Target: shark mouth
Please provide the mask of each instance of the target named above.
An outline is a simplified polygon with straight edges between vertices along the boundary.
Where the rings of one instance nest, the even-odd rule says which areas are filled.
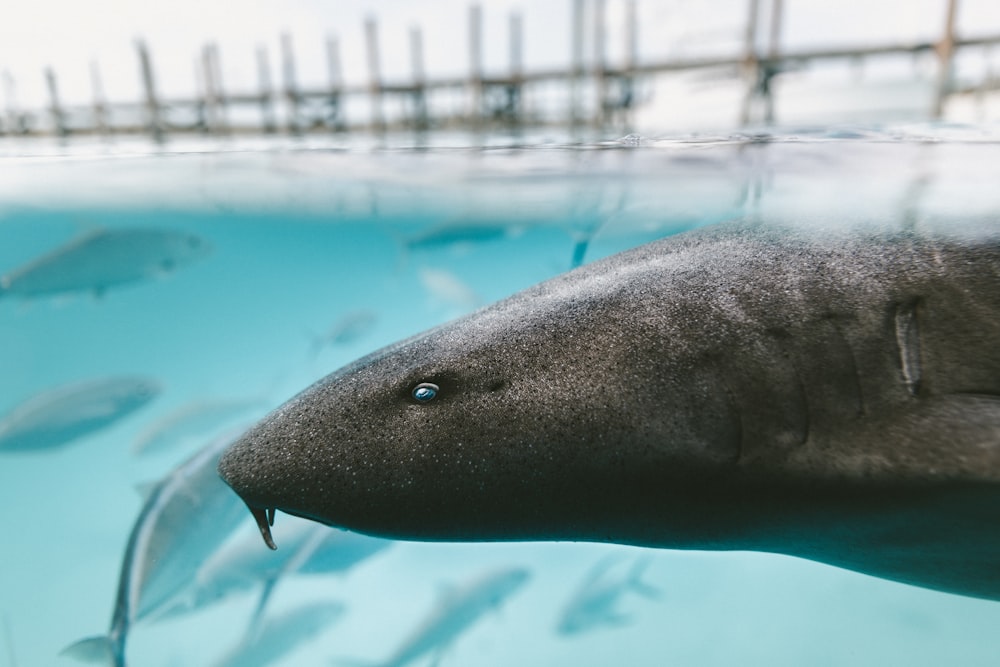
[[[270,528],[274,524],[275,512],[275,508],[272,507],[268,508],[257,507],[246,503],[249,509],[256,522],[265,543],[270,550],[276,550],[277,546],[273,540],[271,533]]]

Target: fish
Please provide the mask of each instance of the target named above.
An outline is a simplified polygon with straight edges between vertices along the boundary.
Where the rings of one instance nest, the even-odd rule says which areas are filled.
[[[159,395],[162,387],[156,380],[141,376],[117,376],[74,382],[44,391],[19,404],[0,419],[0,452],[14,452],[37,451],[56,449],[109,427],[143,407]]]
[[[428,654],[433,656],[431,664],[436,664],[451,645],[486,613],[498,608],[530,579],[530,571],[519,566],[487,572],[459,587],[445,593],[423,622],[400,645],[387,660],[376,663],[366,663],[355,660],[337,660],[339,664],[364,665],[383,667],[402,667]]]
[[[341,603],[324,601],[307,604],[284,613],[274,618],[267,618],[258,630],[247,634],[244,640],[219,660],[213,663],[217,667],[263,667],[274,663],[309,640],[315,637],[325,630],[328,625],[343,616],[347,606]]]
[[[110,288],[149,280],[171,272],[209,254],[211,246],[204,238],[184,232],[141,228],[124,228],[120,229],[98,229],[83,235],[0,277],[0,298],[15,297],[26,299],[76,293],[90,293],[100,297]]]
[[[217,550],[245,518],[245,510],[240,502],[218,478],[216,468],[221,453],[243,429],[239,428],[213,441],[174,469],[152,489],[131,529],[122,562],[111,624],[108,634],[81,639],[62,650],[61,654],[81,660],[119,667],[125,667],[127,634],[136,622],[151,616],[193,580],[202,562]]]
[[[378,316],[376,312],[366,309],[360,309],[346,313],[334,323],[332,327],[323,335],[313,337],[312,350],[312,357],[316,356],[322,348],[328,345],[345,345],[353,343],[368,335],[374,328],[378,320]]]
[[[618,560],[613,556],[601,560],[590,570],[562,611],[556,627],[557,634],[567,636],[576,635],[590,631],[600,626],[618,626],[628,622],[629,617],[618,611],[619,601],[627,592],[633,592],[649,599],[659,599],[661,595],[660,591],[641,580],[641,575],[650,562],[648,557],[636,559],[625,577],[613,577],[608,574]]]
[[[440,225],[408,238],[404,242],[407,249],[412,250],[420,250],[463,247],[470,244],[491,242],[503,239],[517,233],[517,230],[505,225],[475,223],[467,224],[452,224]]]
[[[475,307],[481,303],[481,299],[474,290],[453,273],[446,269],[425,266],[420,268],[418,273],[419,279],[423,287],[434,299],[442,304],[461,310],[467,310]]]
[[[371,353],[316,382],[266,416],[223,454],[218,471],[250,508],[266,541],[276,510],[368,534],[404,540],[461,541],[574,540],[674,549],[762,551],[800,557],[898,582],[1000,601],[1000,351],[1000,221],[896,227],[888,223],[830,225],[770,223],[748,219],[678,234],[590,263],[458,319]]]
[[[262,408],[266,404],[262,399],[217,400],[197,400],[186,403],[169,412],[153,422],[136,437],[132,445],[132,454],[143,455],[165,450],[184,441],[198,438],[227,425],[248,412]]]
[[[255,535],[252,540],[240,539],[228,543],[210,556],[199,567],[192,586],[176,597],[172,606],[157,616],[157,620],[195,611],[239,593],[257,587],[261,589],[252,625],[259,620],[277,583],[287,576],[343,574],[365,560],[389,547],[391,541],[338,530],[304,520],[297,520],[291,525],[282,540],[282,549],[275,553],[263,548]]]

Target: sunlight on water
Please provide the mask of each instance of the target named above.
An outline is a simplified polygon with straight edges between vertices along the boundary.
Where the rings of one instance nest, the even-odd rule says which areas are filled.
[[[108,632],[125,544],[149,486],[214,438],[243,427],[325,374],[383,345],[428,328],[584,263],[657,238],[739,217],[804,225],[945,226],[958,219],[996,225],[1000,211],[1000,145],[991,129],[927,127],[652,141],[638,138],[593,145],[399,150],[245,146],[228,151],[9,159],[0,165],[0,415],[0,488],[6,535],[0,572],[0,665],[78,664],[59,652],[77,640]],[[295,520],[279,514],[274,530],[279,552],[265,552],[249,514],[240,508],[239,526],[227,545],[249,538],[253,549],[231,565],[165,550],[163,560],[176,568],[162,576],[179,598],[134,623],[127,640],[129,664],[149,666],[245,664],[224,662],[245,639],[267,576],[275,580],[250,653],[282,665],[388,660],[437,609],[466,600],[444,631],[442,665],[885,665],[990,664],[1000,650],[1000,605],[893,583],[802,560],[765,554],[662,551],[589,544],[384,544],[353,559],[341,552],[295,551]],[[595,571],[617,592],[613,609],[570,634],[557,632],[567,607]],[[4,434],[17,427],[34,432],[65,421],[29,452],[4,447]],[[198,543],[223,554],[224,522]],[[158,390],[137,396],[129,377],[150,378]],[[101,380],[101,392],[74,398],[71,388]],[[197,585],[209,586],[218,600],[195,602]],[[468,603],[490,592],[500,609]],[[427,665],[437,649],[416,656],[411,664]]]

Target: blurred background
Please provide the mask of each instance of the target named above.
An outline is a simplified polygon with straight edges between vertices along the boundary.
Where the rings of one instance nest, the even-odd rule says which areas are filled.
[[[990,0],[716,0],[712,2],[620,0],[550,0],[523,5],[505,0],[420,2],[354,2],[288,1],[135,3],[108,0],[80,3],[44,0],[7,7],[0,31],[0,130],[6,138],[148,135],[157,138],[189,136],[330,135],[330,141],[347,140],[349,132],[472,131],[550,138],[643,135],[781,125],[925,121],[988,122],[1000,116],[1000,5]]]

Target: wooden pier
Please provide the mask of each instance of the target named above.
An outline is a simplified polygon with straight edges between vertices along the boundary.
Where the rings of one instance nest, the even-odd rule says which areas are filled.
[[[131,102],[107,101],[96,64],[91,66],[92,105],[65,105],[60,97],[57,73],[50,68],[43,71],[50,104],[44,109],[19,109],[14,103],[15,80],[6,70],[1,75],[6,106],[0,113],[0,136],[48,136],[145,134],[159,141],[172,134],[197,133],[208,135],[334,132],[369,132],[532,127],[588,127],[629,132],[631,114],[644,100],[637,92],[660,75],[705,70],[737,71],[746,90],[741,105],[733,111],[733,125],[770,124],[780,121],[776,116],[774,81],[782,75],[817,63],[843,61],[857,64],[888,56],[931,54],[937,61],[936,89],[927,118],[942,118],[949,99],[956,95],[980,95],[1000,89],[1000,84],[992,74],[976,84],[956,84],[953,73],[955,56],[963,49],[1000,46],[1000,34],[967,37],[955,34],[957,0],[942,0],[943,29],[933,41],[793,51],[782,49],[781,32],[785,0],[748,0],[743,51],[726,56],[649,61],[640,58],[636,0],[609,0],[623,3],[622,59],[614,63],[607,58],[607,0],[570,0],[570,48],[565,67],[529,70],[524,65],[523,17],[515,12],[507,18],[509,62],[505,72],[487,72],[483,65],[483,12],[478,4],[468,8],[467,75],[436,78],[425,70],[422,31],[416,26],[409,33],[410,78],[401,82],[383,79],[378,21],[372,16],[363,23],[368,81],[361,84],[345,84],[339,41],[331,36],[326,42],[327,85],[309,88],[299,85],[294,44],[291,34],[281,34],[277,85],[272,81],[271,54],[262,46],[256,50],[257,89],[227,91],[223,84],[220,48],[213,43],[203,46],[194,96],[173,100],[158,93],[154,55],[142,40],[135,45],[142,98]],[[534,102],[533,91],[554,84],[563,92],[557,109]],[[465,100],[456,107],[434,103],[442,95]],[[361,99],[369,114],[348,113]],[[585,59],[584,44],[589,43],[594,51]]]

